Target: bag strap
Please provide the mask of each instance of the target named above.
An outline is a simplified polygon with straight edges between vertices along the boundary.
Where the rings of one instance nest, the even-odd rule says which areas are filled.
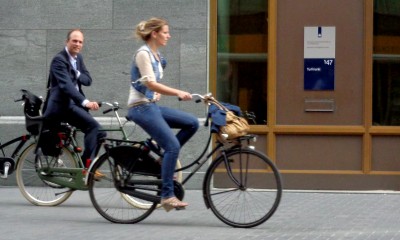
[[[220,109],[226,112],[227,112],[230,110],[228,109],[219,102],[214,98],[209,98],[208,101],[210,104],[214,104],[216,106]]]
[[[46,97],[44,101],[43,107],[42,111],[43,110],[42,114],[43,114],[47,107],[47,103],[49,98],[51,88],[50,75],[52,73],[49,73],[49,76],[47,81],[46,90]],[[64,59],[62,60],[69,61],[65,56],[64,54],[59,53],[59,55]]]

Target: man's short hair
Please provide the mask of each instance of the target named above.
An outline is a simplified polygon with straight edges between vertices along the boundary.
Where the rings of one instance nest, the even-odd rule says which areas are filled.
[[[72,33],[76,31],[81,32],[83,34],[81,30],[82,29],[77,28],[76,29],[72,29],[68,32],[67,37],[67,42],[69,40]]]

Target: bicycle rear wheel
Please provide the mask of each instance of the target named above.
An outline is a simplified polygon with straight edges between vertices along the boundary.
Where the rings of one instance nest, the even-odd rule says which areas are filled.
[[[91,199],[93,205],[99,214],[111,222],[118,223],[136,223],[142,221],[151,214],[156,207],[157,203],[129,196],[129,199],[126,194],[118,190],[117,187],[123,187],[120,182],[123,182],[127,184],[134,179],[149,180],[149,178],[158,179],[154,177],[150,177],[132,174],[123,166],[119,164],[119,161],[105,152],[93,165],[91,172],[94,173],[98,170],[106,176],[99,179],[95,179],[94,174],[91,174],[88,183],[90,199]],[[132,201],[147,205],[149,208],[138,208],[134,205],[132,205]],[[157,193],[158,187],[155,190]]]
[[[272,216],[278,207],[281,198],[282,188],[280,173],[271,160],[270,160],[263,154],[253,150],[247,149],[234,149],[236,150],[226,152],[226,158],[222,155],[213,162],[206,173],[203,188],[206,204],[221,221],[233,227],[248,228],[256,226],[263,223]]]
[[[46,166],[76,168],[77,164],[73,156],[67,148],[63,148],[59,157],[53,157],[40,155],[36,155],[35,152],[36,144],[34,143],[26,148],[21,155],[17,163],[16,172],[16,180],[21,193],[28,201],[35,205],[42,206],[55,206],[60,204],[67,200],[71,196],[72,192],[71,189],[43,180],[39,177],[38,169]]]

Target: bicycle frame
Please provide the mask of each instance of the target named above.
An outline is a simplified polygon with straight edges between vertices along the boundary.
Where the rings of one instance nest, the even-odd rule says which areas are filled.
[[[117,127],[104,128],[100,129],[100,131],[109,132],[121,132],[123,137],[122,139],[125,140],[129,140],[128,136],[124,128],[124,123],[123,125],[120,117],[118,111],[120,108],[118,102],[111,103],[107,102],[101,102],[101,105],[105,104],[106,105],[110,106],[111,108],[104,111],[103,110],[103,114],[106,114],[112,111],[113,111],[115,118],[117,119],[118,125]]]
[[[80,168],[68,168],[50,167],[43,169],[47,175],[40,175],[40,179],[47,181],[67,187],[68,187],[74,190],[88,190],[87,183],[90,171],[90,169],[93,164],[99,157],[100,148],[104,148],[103,144],[100,143],[97,149],[96,156],[94,160],[90,164],[90,165],[86,171],[81,158],[79,154],[80,150],[76,141],[75,136],[76,131],[79,131],[74,127],[70,127],[74,129],[72,129],[69,136],[65,136],[65,140],[71,141],[67,143],[66,142],[65,147],[69,148],[69,152],[73,155],[73,157],[78,164]],[[129,142],[128,137],[125,131],[120,117],[118,113],[119,107],[118,103],[101,102],[101,105],[107,105],[112,107],[102,112],[106,114],[112,111],[118,122],[118,127],[112,128],[103,128],[99,131],[112,132],[121,132],[123,136],[122,140],[120,139],[104,139],[119,144],[122,142]]]
[[[195,160],[191,163],[179,169],[175,170],[175,172],[177,172],[182,171],[191,167],[196,164],[198,165],[197,167],[192,170],[186,178],[182,181],[182,185],[184,185],[193,175],[197,173],[197,172],[212,156],[214,154],[219,150],[222,149],[221,154],[216,157],[217,159],[220,155],[224,156],[225,165],[229,167],[228,160],[225,155],[226,152],[229,151],[234,148],[239,148],[237,145],[229,147],[228,149],[225,149],[225,145],[221,142],[217,142],[217,145],[205,156],[206,153],[209,145],[211,142],[212,137],[212,133],[211,132],[206,146],[203,151],[196,160]],[[243,141],[248,141],[249,143],[250,139],[252,139],[256,137],[252,135],[247,135],[249,136],[239,138],[241,143]],[[227,167],[228,173],[229,176],[233,182],[238,183],[236,179],[233,175],[231,170],[232,169]]]
[[[78,139],[76,133],[80,130],[64,122],[58,123],[54,122],[49,126],[43,126],[44,118],[40,112],[29,115],[31,109],[30,105],[25,105],[24,112],[26,119],[26,128],[35,139],[28,147],[24,148],[16,161],[16,179],[20,190],[22,194],[27,200],[35,205],[42,206],[55,206],[60,204],[69,198],[73,191],[78,190],[89,190],[86,184],[88,177],[93,174],[87,170],[81,155],[80,139]],[[125,126],[118,114],[119,105],[110,105],[114,108],[105,111],[104,114],[113,110],[114,114],[118,121],[118,127],[103,129],[105,131],[118,131],[122,133],[116,140],[115,144],[119,144],[118,140],[127,139],[127,132],[124,128]],[[28,91],[24,90],[20,101],[25,101],[25,104],[30,101],[37,100],[36,96]],[[102,141],[99,141],[95,153],[96,157],[101,154]],[[103,173],[96,173],[95,177]],[[12,143],[11,142],[0,146],[8,145]],[[18,147],[22,150],[22,144]]]
[[[69,126],[69,132],[62,132],[58,133],[61,139],[62,146],[59,146],[70,153],[73,159],[78,166],[74,168],[62,168],[55,165],[58,163],[53,161],[59,161],[60,159],[51,158],[51,162],[49,162],[49,158],[43,155],[38,157],[44,157],[44,161],[46,162],[46,167],[39,168],[37,171],[44,174],[39,174],[39,176],[42,180],[50,182],[66,187],[70,188],[74,190],[88,190],[88,188],[83,180],[87,172],[80,156],[81,150],[75,138],[76,128]]]
[[[31,135],[29,134],[27,134],[13,139],[3,144],[0,143],[0,149],[4,157],[6,157],[6,155],[4,151],[4,148],[17,142],[20,142],[14,150],[11,156],[11,158],[15,158],[18,154],[21,149],[25,144],[31,137]]]
[[[179,185],[183,185],[193,177],[204,164],[208,162],[211,158],[218,150],[223,149],[220,154],[216,158],[223,154],[226,166],[229,166],[228,159],[225,155],[226,152],[231,151],[231,149],[240,148],[241,142],[246,140],[249,144],[250,139],[254,139],[256,137],[253,135],[247,135],[247,136],[238,138],[240,143],[239,145],[230,146],[226,150],[224,144],[218,141],[216,146],[207,154],[211,141],[212,137],[212,133],[210,132],[207,142],[201,154],[194,160],[190,163],[180,168],[175,170],[175,172],[179,172],[188,169],[197,164],[195,168],[191,170],[189,174],[183,179],[182,183],[176,182],[178,188],[179,190]],[[161,199],[159,196],[156,196],[138,192],[135,191],[135,189],[140,189],[140,187],[129,187],[125,186],[124,188],[119,190],[123,193],[149,201],[159,203]],[[108,139],[104,139],[109,142],[103,144],[111,146],[110,147],[104,146],[107,151],[113,148],[113,147],[122,143],[126,143],[132,145],[140,142],[128,140],[120,140],[107,138]],[[161,179],[159,180],[134,180],[129,183],[133,184],[139,183],[141,185],[160,185],[162,181]],[[239,185],[239,181],[233,176],[232,172],[229,172],[228,174],[232,181]],[[97,156],[91,165],[88,171],[93,172],[92,168],[101,156]],[[85,180],[87,185],[89,180],[88,175]],[[228,172],[229,171],[233,170],[229,167],[227,167]]]
[[[97,149],[96,156],[94,160],[90,164],[86,170],[81,158],[79,154],[80,150],[76,141],[75,136],[76,131],[78,131],[76,128],[71,126],[72,129],[69,136],[65,136],[65,140],[69,140],[71,142],[66,143],[65,147],[69,148],[69,152],[73,155],[73,157],[80,167],[81,168],[70,168],[48,167],[43,169],[47,175],[40,175],[40,179],[47,181],[67,187],[68,187],[74,190],[88,190],[87,183],[90,171],[90,169],[93,164],[100,156],[100,149],[105,147],[100,143]],[[116,118],[118,122],[118,127],[112,128],[103,128],[99,130],[109,132],[121,132],[124,138],[120,139],[113,139],[107,138],[106,141],[110,141],[114,143],[119,144],[123,142],[130,142],[122,124],[121,119],[118,113],[119,108],[118,103],[101,102],[105,104],[112,107],[104,111],[103,114],[107,114],[108,112],[113,111]]]
[[[183,185],[189,180],[191,179],[193,175],[197,173],[197,172],[211,157],[215,153],[220,149],[224,147],[224,144],[218,141],[216,146],[212,149],[210,153],[206,154],[211,142],[212,136],[212,132],[210,132],[209,137],[205,146],[201,154],[192,162],[180,168],[175,170],[175,172],[180,172],[190,168],[197,164],[197,166],[183,179],[182,184]],[[123,126],[117,111],[119,108],[118,103],[114,104],[103,102],[106,104],[113,107],[103,112],[104,114],[113,110],[119,122],[119,128],[113,129],[107,129],[113,131],[118,131],[122,130],[125,138],[126,134],[123,129]],[[106,139],[112,142],[117,141],[117,145],[122,142],[133,144],[138,142],[136,141],[131,141],[126,138],[124,141],[113,139]],[[204,96],[199,94],[192,94],[192,96],[195,96],[205,101],[205,97],[211,97],[211,93]],[[91,168],[94,164],[99,158],[101,156],[97,156],[95,160],[93,161],[89,170],[91,173]],[[230,172],[230,176],[234,182],[238,182]],[[246,138],[249,143],[249,138],[255,138],[255,136],[251,136]],[[208,126],[207,121],[203,126]],[[228,150],[224,150],[222,153],[226,152]],[[226,158],[225,156],[225,161],[229,161]],[[244,139],[240,138],[240,142]],[[103,129],[104,132],[108,130]],[[86,184],[88,180],[86,177]]]
[[[176,169],[175,172],[177,172],[185,170],[189,168],[190,168],[196,164],[197,164],[196,168],[195,168],[183,179],[182,184],[183,185],[201,168],[216,151],[220,148],[222,144],[221,143],[217,143],[220,144],[216,146],[210,153],[206,155],[207,150],[210,145],[212,137],[212,134],[210,133],[208,138],[207,143],[203,151],[194,161],[183,167],[179,169]],[[206,156],[206,157],[203,156],[207,155]]]

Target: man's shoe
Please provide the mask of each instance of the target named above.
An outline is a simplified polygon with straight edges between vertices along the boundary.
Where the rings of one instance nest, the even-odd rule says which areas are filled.
[[[98,170],[96,170],[94,175],[94,179],[97,181],[100,180],[100,179],[105,177],[106,175],[101,172]],[[87,170],[84,170],[84,174],[86,177],[87,171]]]
[[[98,170],[97,171],[96,169],[95,174],[94,176],[95,180],[100,180],[100,179],[105,177],[106,175],[101,172]]]

